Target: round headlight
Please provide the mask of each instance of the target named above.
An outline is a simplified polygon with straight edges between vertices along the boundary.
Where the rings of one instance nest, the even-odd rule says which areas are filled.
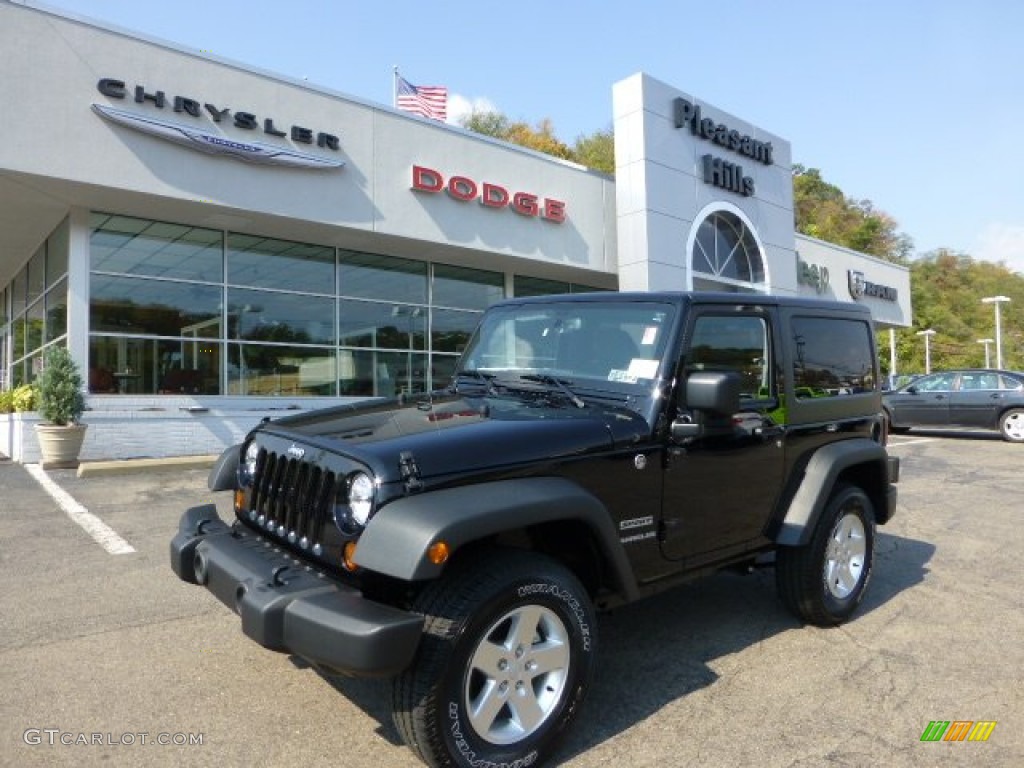
[[[363,527],[368,520],[372,510],[374,494],[374,483],[366,473],[358,472],[351,477],[349,484],[348,502],[351,512],[352,521]]]
[[[257,461],[259,453],[259,448],[255,442],[250,442],[246,449],[241,463],[239,469],[240,478],[243,485],[249,485],[255,477]]]

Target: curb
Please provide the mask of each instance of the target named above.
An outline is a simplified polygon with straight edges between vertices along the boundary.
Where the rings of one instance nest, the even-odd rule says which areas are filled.
[[[101,475],[112,475],[142,472],[193,469],[203,469],[211,467],[218,457],[214,455],[189,456],[103,461],[81,462],[77,470],[77,477],[87,477]]]

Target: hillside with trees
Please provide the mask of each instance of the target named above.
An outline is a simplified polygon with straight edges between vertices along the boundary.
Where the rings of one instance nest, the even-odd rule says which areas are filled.
[[[985,346],[978,340],[995,337],[993,305],[982,303],[982,298],[1002,295],[1012,300],[1001,305],[1003,367],[1024,371],[1024,276],[999,263],[975,260],[969,254],[940,249],[917,255],[911,235],[899,231],[896,218],[875,207],[871,200],[854,200],[826,180],[819,169],[794,165],[793,174],[796,229],[803,234],[909,267],[912,296],[913,327],[896,331],[897,365],[900,372],[924,372],[924,345],[917,331],[931,328],[937,332],[930,341],[932,370],[985,364]],[[612,176],[614,172],[614,144],[611,129],[579,136],[571,146],[558,138],[550,119],[543,120],[533,126],[495,112],[476,112],[460,121],[467,129],[577,163]],[[878,333],[880,353],[885,370],[889,364],[889,333]],[[995,344],[990,345],[990,363],[995,366]]]

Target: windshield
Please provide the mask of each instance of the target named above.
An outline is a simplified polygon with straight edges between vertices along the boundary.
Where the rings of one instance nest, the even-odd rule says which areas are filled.
[[[503,378],[540,372],[560,379],[576,387],[606,387],[613,382],[618,391],[622,385],[649,385],[657,376],[675,311],[674,305],[654,302],[610,302],[559,302],[505,306],[488,311],[461,360],[458,373],[471,372],[490,374]]]

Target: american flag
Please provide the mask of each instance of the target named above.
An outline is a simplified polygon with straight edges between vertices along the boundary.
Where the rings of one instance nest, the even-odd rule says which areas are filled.
[[[401,76],[396,74],[396,105],[399,109],[428,118],[442,121],[446,121],[447,109],[447,88],[443,86],[416,86],[410,83]]]

